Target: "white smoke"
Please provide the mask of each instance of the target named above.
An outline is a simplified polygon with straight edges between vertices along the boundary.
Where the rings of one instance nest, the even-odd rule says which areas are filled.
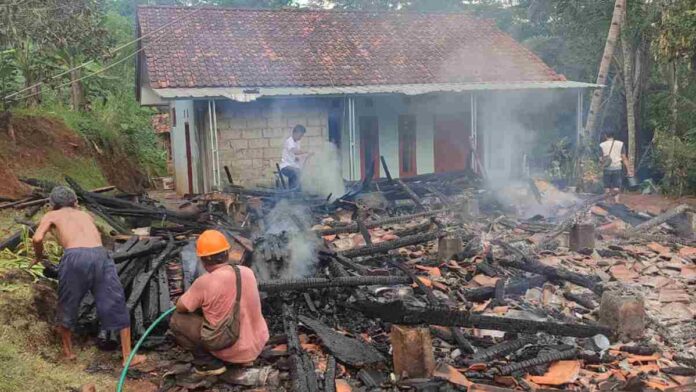
[[[282,200],[265,216],[265,223],[266,227],[264,237],[273,238],[283,237],[287,242],[279,246],[285,246],[288,254],[281,264],[266,261],[260,253],[254,259],[253,268],[260,280],[277,279],[302,278],[312,274],[317,262],[318,251],[322,241],[311,230],[311,211],[304,205],[290,203],[288,200]]]
[[[342,176],[341,165],[341,159],[337,147],[332,143],[328,141],[323,141],[319,146],[315,146],[311,149],[314,153],[308,160],[303,168],[300,183],[304,192],[323,196],[332,195],[332,199],[336,199],[345,193],[345,189]]]

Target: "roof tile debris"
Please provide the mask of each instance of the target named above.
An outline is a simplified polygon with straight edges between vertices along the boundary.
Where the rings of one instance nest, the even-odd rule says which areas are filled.
[[[492,21],[480,19],[466,13],[370,12],[312,10],[258,10],[211,7],[200,9],[170,6],[142,6],[137,10],[140,35],[154,33],[143,40],[145,62],[151,88],[214,87],[281,87],[356,86],[406,84],[516,82],[541,82],[564,81],[565,77],[556,73],[534,54],[495,26]],[[157,32],[159,28],[174,21],[171,25]]]

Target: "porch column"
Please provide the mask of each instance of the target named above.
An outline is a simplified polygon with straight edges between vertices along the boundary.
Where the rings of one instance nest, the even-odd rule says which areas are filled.
[[[217,123],[216,104],[214,99],[208,101],[209,131],[209,141],[210,149],[209,153],[210,159],[210,171],[212,175],[211,186],[212,190],[218,190],[221,188],[219,155]]]
[[[348,97],[348,116],[349,150],[349,168],[350,180],[355,180],[359,179],[356,172],[356,164],[357,160],[356,147],[356,142],[357,136],[356,131],[355,108],[355,101],[353,97]]]
[[[583,115],[584,107],[583,109],[584,93],[584,89],[578,89],[577,96],[576,122],[576,146],[580,146],[581,136],[583,132]]]
[[[470,96],[471,97],[470,102],[471,107],[470,109],[471,131],[470,142],[472,154],[470,156],[471,161],[470,166],[472,169],[477,167],[479,159],[477,159],[478,153],[478,139],[477,116],[477,95],[472,92]],[[478,169],[482,172],[483,168]]]

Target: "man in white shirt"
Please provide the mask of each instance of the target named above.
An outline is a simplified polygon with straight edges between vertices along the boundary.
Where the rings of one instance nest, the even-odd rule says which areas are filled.
[[[611,192],[615,194],[615,202],[618,202],[623,178],[622,165],[625,165],[629,176],[632,176],[632,170],[627,156],[625,150],[624,142],[615,139],[612,131],[608,131],[604,133],[605,141],[599,144],[602,151],[602,156],[600,163],[603,168],[603,180],[606,193]]]
[[[299,184],[299,177],[304,163],[311,153],[302,151],[300,142],[306,132],[305,126],[300,125],[296,125],[293,129],[292,135],[286,139],[283,145],[282,156],[280,164],[280,173],[288,179],[288,185],[290,189],[296,189]]]

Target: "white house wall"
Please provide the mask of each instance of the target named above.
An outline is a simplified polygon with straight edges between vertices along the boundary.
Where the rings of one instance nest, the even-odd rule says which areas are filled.
[[[399,116],[405,114],[414,115],[416,122],[416,165],[418,174],[433,173],[435,168],[434,161],[434,132],[435,116],[442,115],[462,114],[468,118],[470,111],[470,94],[445,94],[436,96],[407,97],[400,95],[375,96],[371,98],[361,97],[356,99],[356,120],[358,127],[356,142],[358,144],[357,151],[360,151],[359,144],[359,117],[364,116],[378,116],[379,146],[380,153],[385,159],[393,177],[399,177],[399,149],[398,126]],[[343,137],[348,138],[347,130],[344,129]],[[370,98],[373,103],[371,108],[367,102]],[[357,166],[357,173],[361,173],[358,161]],[[380,166],[380,176],[384,176],[383,170]],[[348,152],[347,146],[344,146],[344,154]],[[348,172],[344,167],[344,175]]]
[[[178,193],[183,194],[188,193],[189,189],[188,178],[188,168],[187,164],[185,128],[187,123],[189,127],[189,136],[191,152],[193,177],[193,192],[200,192],[197,177],[199,170],[199,149],[196,140],[196,130],[193,100],[177,100],[171,102],[171,108],[176,112],[176,124],[172,126],[171,138],[172,146],[172,157],[175,173],[175,177],[176,189]]]

